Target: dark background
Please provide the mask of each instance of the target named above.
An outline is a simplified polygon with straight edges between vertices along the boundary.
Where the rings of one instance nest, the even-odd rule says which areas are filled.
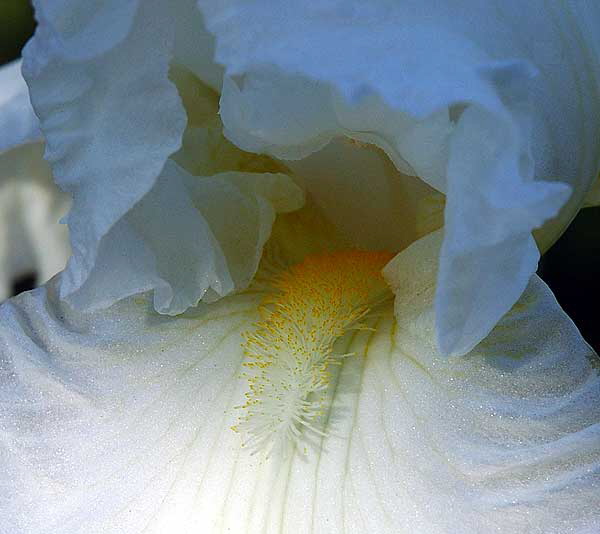
[[[538,272],[553,290],[559,302],[581,330],[586,340],[600,353],[600,315],[598,308],[600,297],[600,208],[590,208],[582,210],[558,242],[542,258]],[[33,32],[35,26],[32,9],[28,0],[0,0],[0,65],[18,57],[24,44]],[[17,285],[20,290],[31,289],[20,280]],[[32,283],[35,277],[28,282]]]
[[[20,51],[27,40],[33,32],[35,25],[33,16],[33,12],[29,0],[0,0],[0,64],[7,62],[19,56]]]

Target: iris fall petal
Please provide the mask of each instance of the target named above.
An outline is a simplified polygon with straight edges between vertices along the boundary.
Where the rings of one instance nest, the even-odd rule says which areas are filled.
[[[245,358],[240,336],[256,322],[260,291],[237,294],[176,318],[156,315],[147,297],[131,297],[104,311],[81,314],[58,300],[55,283],[7,302],[1,309],[2,387],[0,398],[3,455],[2,522],[13,532],[87,534],[104,532],[141,533],[241,532],[339,533],[390,532],[465,533],[478,532],[587,533],[599,524],[599,379],[596,358],[542,281],[534,277],[519,302],[480,346],[460,360],[445,359],[435,347],[433,301],[439,239],[435,233],[402,252],[385,270],[396,294],[396,314],[389,304],[365,320],[373,330],[354,331],[338,341],[337,350],[352,353],[333,374],[323,425],[327,437],[307,438],[305,450],[294,450],[286,457],[265,459],[240,447],[242,437],[231,430],[248,386],[240,371]]]

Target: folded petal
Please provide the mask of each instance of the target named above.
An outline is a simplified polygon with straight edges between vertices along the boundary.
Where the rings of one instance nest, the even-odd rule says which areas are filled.
[[[262,158],[245,154],[222,138],[217,112],[222,69],[212,62],[212,36],[203,30],[202,16],[190,0],[168,5],[161,2],[97,3],[37,3],[39,26],[25,53],[25,68],[47,140],[47,154],[59,185],[73,194],[74,204],[68,218],[74,253],[61,280],[60,295],[72,304],[87,309],[96,309],[138,292],[155,290],[155,309],[165,313],[178,313],[202,299],[211,300],[247,285],[254,274],[275,214],[300,207],[303,194],[286,176],[217,176],[222,171],[278,172],[282,166],[252,166]],[[183,168],[168,160],[171,155]],[[189,171],[199,176],[194,181]]]
[[[176,87],[169,79],[170,64],[177,60],[193,71],[213,63],[202,56],[210,53],[210,36],[201,30],[202,18],[191,2],[181,2],[175,7],[159,1],[143,2],[49,2],[36,2],[36,14],[39,24],[34,37],[24,51],[24,70],[31,88],[31,96],[47,141],[46,158],[51,162],[58,185],[73,195],[74,203],[68,218],[74,255],[67,266],[68,276],[62,277],[61,296],[66,297],[83,288],[95,267],[102,241],[115,225],[153,186],[163,170],[167,158],[179,148],[186,123],[186,116]],[[218,80],[218,70],[206,68],[206,79],[214,83]],[[188,26],[198,25],[198,31],[191,35]],[[192,51],[197,52],[197,59],[191,57]]]
[[[600,9],[545,2],[480,2],[467,0],[449,5],[438,2],[326,2],[311,5],[286,1],[222,2],[198,1],[208,27],[216,36],[216,57],[226,68],[221,111],[227,136],[245,150],[265,152],[284,159],[299,159],[321,149],[335,136],[347,136],[382,147],[402,172],[413,173],[446,194],[446,238],[440,266],[438,339],[445,353],[465,353],[484,337],[521,294],[537,265],[538,253],[529,234],[547,221],[536,237],[542,249],[548,247],[574,215],[598,169],[598,139],[600,112],[597,77],[600,71],[597,39],[590,20],[600,21]]]
[[[265,458],[241,448],[242,438],[233,431],[248,385],[240,370],[246,360],[241,346],[242,334],[255,326],[262,294],[257,290],[232,296],[174,318],[155,314],[149,297],[131,297],[104,311],[82,314],[57,299],[55,283],[7,302],[0,310],[0,448],[4,475],[0,482],[2,524],[11,532],[46,534],[241,532],[256,533],[418,533],[527,532],[543,534],[590,533],[600,526],[599,468],[600,464],[600,380],[595,356],[539,278],[533,278],[521,300],[484,342],[463,359],[445,359],[435,347],[433,300],[439,240],[427,238],[403,251],[385,271],[396,292],[395,311],[387,304],[364,319],[369,329],[354,331],[337,342],[334,350],[347,355],[333,372],[322,423],[326,437],[302,437],[303,446],[286,457]]]
[[[286,175],[233,172],[216,174],[209,177],[192,176],[169,159],[155,185],[128,214],[116,223],[101,241],[96,262],[84,286],[66,299],[80,309],[95,309],[108,306],[120,298],[154,289],[154,306],[160,313],[180,314],[203,298],[210,301],[247,286],[255,273],[262,254],[263,246],[270,235],[276,213],[288,212],[300,208],[303,202],[303,192]]]
[[[24,73],[29,82],[33,104],[39,116],[47,142],[46,157],[51,163],[58,185],[74,195],[74,203],[68,218],[73,252],[68,268],[70,276],[63,278],[62,293],[65,297],[82,286],[94,265],[99,242],[115,222],[125,213],[152,187],[168,156],[178,148],[185,123],[185,117],[175,87],[167,78],[173,37],[172,16],[156,2],[109,3],[96,14],[91,4],[37,2],[36,14],[40,22],[36,34],[24,51]],[[147,113],[150,105],[156,113]]]

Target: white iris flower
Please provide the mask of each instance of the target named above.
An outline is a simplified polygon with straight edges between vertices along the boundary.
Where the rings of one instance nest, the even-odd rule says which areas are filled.
[[[24,72],[46,141],[46,154],[58,184],[74,196],[68,220],[73,254],[65,271],[44,287],[11,300],[0,309],[0,462],[0,524],[10,532],[34,534],[399,533],[595,533],[600,527],[600,381],[597,358],[535,272],[540,250],[551,245],[580,207],[598,172],[600,125],[600,5],[590,2],[519,1],[210,1],[37,2],[39,27],[25,51]]]

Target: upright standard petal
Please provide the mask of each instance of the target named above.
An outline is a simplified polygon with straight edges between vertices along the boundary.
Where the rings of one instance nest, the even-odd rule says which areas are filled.
[[[212,62],[213,37],[203,30],[203,18],[191,0],[167,4],[160,1],[98,4],[93,2],[40,2],[35,6],[40,26],[25,52],[25,69],[48,144],[46,153],[60,186],[73,194],[74,204],[68,219],[74,253],[61,280],[60,297],[83,309],[97,309],[138,292],[154,290],[156,310],[171,314],[180,313],[203,297],[207,302],[248,285],[255,271],[276,213],[300,208],[303,194],[287,176],[279,175],[282,165],[260,165],[262,157],[245,154],[223,138],[218,117],[218,95],[222,81],[222,68]],[[223,176],[218,173],[234,171],[242,174]]]
[[[24,73],[30,86],[32,100],[47,141],[46,157],[51,163],[58,186],[73,194],[73,206],[68,218],[73,252],[61,290],[61,296],[67,297],[84,285],[94,266],[100,241],[117,221],[153,186],[169,155],[179,148],[186,119],[176,88],[168,79],[169,63],[173,57],[175,16],[164,2],[109,2],[100,7],[96,2],[36,2],[36,14],[39,23],[34,37],[24,50]]]
[[[333,136],[348,136],[382,147],[402,172],[412,172],[446,194],[446,240],[442,251],[437,301],[439,315],[437,336],[444,353],[465,353],[481,340],[519,297],[536,267],[538,254],[530,232],[546,223],[537,236],[541,247],[547,247],[575,213],[598,170],[600,114],[598,89],[599,57],[590,19],[600,21],[600,6],[576,9],[575,3],[538,0],[531,2],[422,2],[323,2],[312,4],[282,1],[220,2],[198,0],[208,27],[217,37],[216,57],[226,68],[221,111],[227,135],[245,150],[263,151],[284,159],[299,159],[322,148]]]
[[[7,302],[0,310],[0,420],[2,524],[11,532],[38,534],[242,533],[407,533],[448,534],[480,532],[551,534],[594,532],[599,526],[600,392],[597,359],[541,280],[534,277],[520,301],[482,344],[461,360],[447,360],[435,348],[433,301],[439,242],[434,235],[416,243],[398,256],[385,271],[395,290],[396,314],[389,301],[363,318],[365,328],[351,331],[336,342],[333,351],[344,356],[332,370],[317,434],[305,432],[288,455],[266,458],[240,447],[244,439],[229,428],[237,422],[248,385],[241,371],[248,361],[240,344],[244,334],[255,330],[264,289],[238,294],[175,318],[156,315],[148,297],[133,297],[97,313],[79,313],[57,299],[55,283]],[[301,305],[302,299],[281,304]]]

